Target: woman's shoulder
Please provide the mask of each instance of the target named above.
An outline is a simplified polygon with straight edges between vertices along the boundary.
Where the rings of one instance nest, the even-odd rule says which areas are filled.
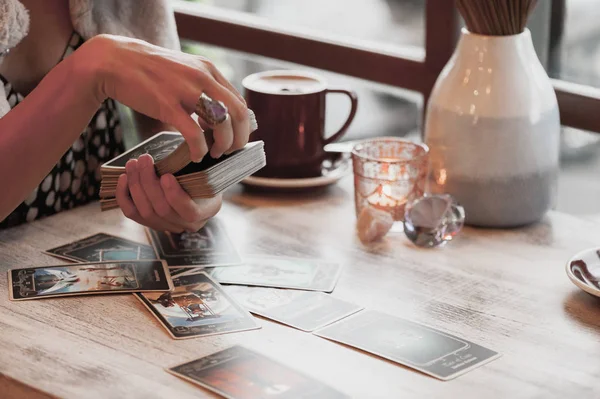
[[[180,45],[172,7],[169,0],[145,0],[141,2],[134,0],[95,0],[70,0],[71,17],[74,27],[86,40],[98,34],[112,34],[137,38],[162,47],[180,50]],[[144,8],[144,12],[140,12],[140,7]]]
[[[69,0],[71,18],[74,29],[86,39],[103,33],[133,37],[164,47],[179,50],[180,46],[173,11],[169,0],[146,0],[142,3],[135,0]],[[30,23],[27,10],[20,0],[0,0],[0,55],[17,45],[28,33]],[[144,12],[140,12],[140,7],[144,7]]]
[[[27,34],[29,27],[29,18],[27,10],[19,0],[0,0],[0,55],[4,54],[10,49],[16,46]]]

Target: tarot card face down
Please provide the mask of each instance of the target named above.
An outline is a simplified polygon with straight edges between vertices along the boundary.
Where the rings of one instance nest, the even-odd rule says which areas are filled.
[[[321,292],[317,292],[256,287],[234,286],[226,286],[225,291],[232,295],[241,305],[253,313],[293,327],[301,330],[310,332],[328,325],[363,309],[363,307],[336,298]]]
[[[169,291],[173,286],[165,264],[161,261],[132,261],[128,262],[110,262],[73,264],[9,270],[10,300],[40,299],[49,297],[94,294],[127,293],[149,291]]]
[[[341,272],[341,265],[336,263],[318,260],[267,256],[246,256],[242,265],[225,268],[215,268],[208,271],[211,276],[221,283],[241,285],[286,288],[315,291],[332,292]]]
[[[316,335],[357,348],[398,363],[415,369],[442,380],[449,380],[499,357],[498,353],[465,340],[413,322],[374,311],[365,311],[315,332]]]
[[[236,399],[283,398],[317,398],[330,399],[347,398],[349,397],[312,378],[294,370],[258,353],[240,346],[235,346],[200,359],[167,369],[173,374],[206,388],[227,398]]]
[[[161,232],[149,229],[147,231],[158,257],[165,260],[169,267],[177,268],[181,267],[216,266],[232,265],[239,264],[241,260],[231,241],[227,235],[224,228],[218,221],[212,219],[207,222],[205,226],[197,232],[177,234],[166,232]]]
[[[64,245],[49,250],[44,253],[60,258],[78,262],[122,261],[133,260],[145,260],[156,259],[156,255],[150,246],[122,238],[103,233],[99,233],[92,236]]]
[[[164,293],[146,293],[137,295],[138,299],[144,304],[161,323],[173,338],[180,339],[250,330],[259,328],[253,317],[222,290],[220,286],[205,274],[201,273],[189,276],[185,276],[173,279],[175,287],[172,292]]]

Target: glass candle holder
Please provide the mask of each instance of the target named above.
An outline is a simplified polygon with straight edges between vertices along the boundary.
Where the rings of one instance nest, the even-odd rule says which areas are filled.
[[[384,138],[363,141],[353,148],[352,154],[356,213],[357,218],[365,207],[370,207],[390,213],[395,221],[403,221],[406,204],[422,196],[425,190],[428,161],[428,149],[426,145],[397,138]]]

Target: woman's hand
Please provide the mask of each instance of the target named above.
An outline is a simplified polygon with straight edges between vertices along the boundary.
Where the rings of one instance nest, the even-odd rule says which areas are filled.
[[[99,35],[90,40],[77,51],[83,54],[82,60],[91,59],[90,71],[95,80],[95,97],[99,102],[109,97],[118,101],[138,112],[172,126],[181,132],[189,146],[191,160],[198,162],[208,153],[214,158],[241,148],[248,142],[250,127],[247,108],[243,98],[215,67],[211,62],[204,58],[158,47],[139,40],[107,35]],[[160,177],[156,175],[151,155],[143,155],[137,160],[128,161],[125,174],[119,177],[116,195],[117,201],[125,216],[139,223],[157,230],[167,230],[172,232],[197,231],[218,212],[221,206],[222,196],[194,202],[171,174]],[[228,107],[229,117],[225,122],[213,127],[213,142],[209,149],[202,127],[192,118],[198,99],[203,92],[215,100],[221,101]]]
[[[202,57],[161,48],[139,40],[109,35],[99,35],[89,40],[78,51],[85,56],[79,57],[96,79],[95,96],[99,102],[110,97],[145,115],[171,125],[181,132],[190,147],[190,158],[198,163],[210,149],[211,157],[216,158],[225,153],[240,149],[248,142],[250,127],[247,108],[243,98],[210,61]],[[198,98],[205,92],[209,97],[223,102],[228,108],[229,118],[214,129],[214,143],[209,150],[201,127],[192,118]]]
[[[126,174],[121,175],[118,181],[116,192],[117,202],[126,217],[158,231],[170,231],[176,233],[180,233],[184,231],[196,231],[203,227],[207,220],[217,214],[220,209],[222,202],[221,196],[194,202],[181,187],[173,175],[168,174],[158,177],[155,172],[153,158],[148,154],[144,154],[137,160],[129,160],[126,165]]]

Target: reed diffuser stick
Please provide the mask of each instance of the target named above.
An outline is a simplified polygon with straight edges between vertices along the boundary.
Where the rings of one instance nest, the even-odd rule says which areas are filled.
[[[466,27],[470,32],[484,35],[495,36],[503,36],[520,34],[524,31],[529,17],[537,4],[537,0],[456,0],[456,5],[459,12],[465,21]]]

